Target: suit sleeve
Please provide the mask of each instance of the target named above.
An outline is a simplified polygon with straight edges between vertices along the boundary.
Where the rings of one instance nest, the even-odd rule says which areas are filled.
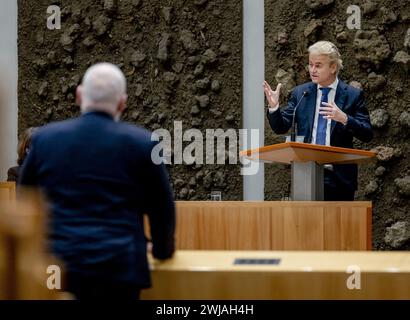
[[[273,131],[277,134],[285,134],[291,128],[294,109],[297,103],[295,92],[293,91],[290,99],[287,106],[282,110],[278,109],[271,113],[267,110],[267,116],[271,127]]]
[[[345,126],[346,129],[353,134],[353,136],[360,140],[364,142],[368,142],[372,140],[373,136],[372,127],[370,121],[369,113],[366,107],[366,101],[364,97],[363,91],[360,91],[356,104],[357,105],[355,115],[347,115],[348,120]]]
[[[149,161],[148,159],[147,181],[148,191],[147,196],[148,200],[147,207],[147,212],[149,219],[151,235],[153,246],[152,252],[154,257],[158,259],[166,259],[172,257],[175,250],[175,236],[174,238],[176,221],[175,212],[175,204],[169,180],[169,176],[165,166],[163,163],[159,165],[153,163],[151,159],[151,151]]]

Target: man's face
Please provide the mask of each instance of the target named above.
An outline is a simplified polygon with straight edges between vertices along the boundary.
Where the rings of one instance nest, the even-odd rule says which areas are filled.
[[[313,82],[322,86],[327,86],[334,82],[336,78],[336,70],[337,68],[335,63],[331,63],[329,58],[327,55],[319,54],[309,54],[309,72],[312,82]]]

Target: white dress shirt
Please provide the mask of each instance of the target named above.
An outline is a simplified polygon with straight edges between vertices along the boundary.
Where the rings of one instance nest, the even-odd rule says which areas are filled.
[[[319,108],[321,105],[322,91],[319,89],[323,86],[318,85],[317,88],[317,95],[314,122],[312,132],[312,139],[311,143],[316,145],[316,137],[318,120],[319,112]],[[331,85],[327,86],[331,88],[331,89],[328,94],[328,102],[334,102],[336,94],[337,87],[339,81],[337,76],[335,80]],[[331,122],[332,120],[327,119],[326,142],[325,146],[330,146],[330,136]],[[279,107],[279,103],[273,108],[269,108],[269,113],[272,113],[276,111]]]
[[[324,116],[319,114],[319,107],[321,107],[322,90],[321,92],[320,88],[323,86],[318,85],[317,88],[317,94],[316,105],[314,122],[312,132],[312,139],[311,143],[316,145],[316,137],[318,120],[318,116]],[[337,77],[334,82],[330,85],[328,87],[332,88],[329,92],[328,97],[328,102],[334,102],[336,94],[337,86],[339,81]],[[331,122],[332,120],[327,119],[326,140],[326,146],[330,146],[330,136]]]

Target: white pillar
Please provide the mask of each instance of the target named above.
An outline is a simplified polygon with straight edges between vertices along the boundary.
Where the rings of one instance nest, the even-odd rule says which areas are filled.
[[[259,129],[259,145],[253,147],[260,147],[264,145],[264,121],[265,115],[263,86],[264,76],[264,0],[244,0],[243,3],[243,129]],[[254,175],[243,175],[243,190],[244,200],[264,201],[264,168],[263,163],[260,163],[258,173]],[[250,136],[247,140],[248,150],[250,145]]]
[[[17,39],[17,0],[1,0],[0,17],[0,68],[1,72],[0,77],[0,110],[0,181],[6,180],[7,174],[7,169],[11,166],[16,165],[17,155],[17,145],[18,141],[17,134],[18,106],[17,94],[18,72]]]

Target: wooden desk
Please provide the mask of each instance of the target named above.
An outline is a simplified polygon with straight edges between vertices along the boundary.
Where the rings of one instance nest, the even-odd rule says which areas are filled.
[[[178,249],[195,250],[201,249],[206,250],[371,250],[372,244],[372,202],[359,202],[277,201],[254,202],[250,201],[177,201],[177,232],[176,236]],[[16,197],[15,182],[0,182],[0,200],[10,199],[13,203]]]
[[[372,223],[371,210],[371,202],[309,202],[269,201],[262,202],[240,201],[178,201],[176,205],[177,211],[177,229],[176,234],[177,248],[184,250],[371,250],[371,227]]]
[[[142,291],[142,299],[303,299],[410,299],[410,252],[314,252],[258,251],[178,251],[173,259],[163,262],[151,260],[153,285],[151,289]],[[233,265],[235,258],[280,259],[280,263],[276,265]],[[347,272],[349,267],[360,268],[360,282],[354,282],[360,285],[360,289],[349,289],[347,285],[348,279],[354,274]]]
[[[16,186],[15,182],[9,182],[1,181],[0,184],[0,202],[4,200],[10,200],[14,201],[16,198]]]
[[[58,261],[47,251],[45,238],[46,234],[46,227],[45,216],[47,207],[41,195],[35,191],[30,193],[22,193],[18,203],[5,201],[0,202],[0,299],[59,299],[62,297],[59,290],[49,290],[46,285],[49,275],[47,271],[48,266],[55,264],[62,266],[62,264]]]

